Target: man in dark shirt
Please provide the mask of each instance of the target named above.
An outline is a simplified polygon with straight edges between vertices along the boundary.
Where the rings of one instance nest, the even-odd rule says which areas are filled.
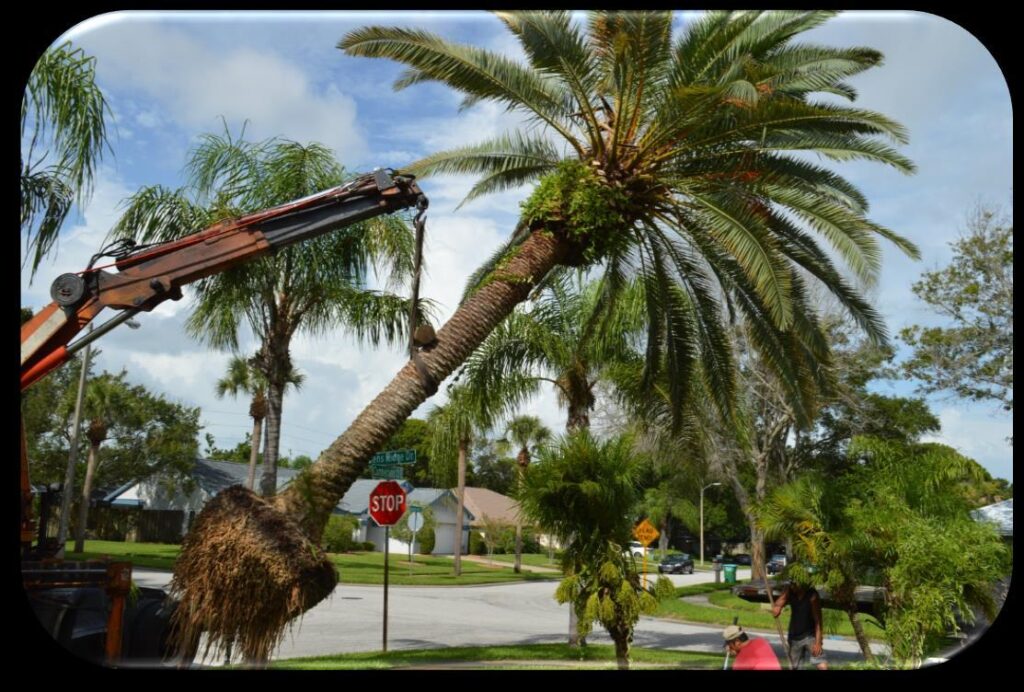
[[[801,668],[805,657],[819,670],[827,670],[828,666],[822,646],[823,634],[820,598],[818,593],[811,585],[792,582],[774,602],[772,608],[773,616],[778,618],[787,603],[791,608],[788,636],[791,658],[796,669]]]

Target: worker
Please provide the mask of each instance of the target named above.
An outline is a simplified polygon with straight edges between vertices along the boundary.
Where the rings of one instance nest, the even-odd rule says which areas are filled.
[[[823,647],[823,631],[820,596],[811,584],[810,577],[813,572],[813,567],[797,574],[772,605],[773,616],[778,618],[786,605],[790,605],[791,611],[788,633],[789,653],[795,669],[799,669],[803,664],[805,658],[819,670],[827,670],[828,666]]]
[[[782,670],[778,659],[767,640],[760,638],[751,638],[738,625],[730,625],[723,631],[724,645],[728,652],[735,655],[733,670]]]

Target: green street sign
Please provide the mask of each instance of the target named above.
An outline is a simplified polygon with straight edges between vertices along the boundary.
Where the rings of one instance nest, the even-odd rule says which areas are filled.
[[[416,451],[412,449],[408,450],[396,450],[381,452],[372,456],[370,462],[371,466],[408,465],[416,463]]]
[[[375,465],[370,468],[373,480],[401,480],[404,478],[403,467],[399,465],[387,465],[383,466]]]

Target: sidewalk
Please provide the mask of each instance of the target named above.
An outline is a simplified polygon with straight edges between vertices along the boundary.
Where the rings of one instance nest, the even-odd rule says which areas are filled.
[[[508,563],[499,561],[492,561],[485,556],[471,555],[462,555],[460,559],[487,565],[493,567],[512,567],[512,563]],[[521,565],[521,571],[538,573],[561,574],[561,570],[546,567],[526,565],[525,563]]]

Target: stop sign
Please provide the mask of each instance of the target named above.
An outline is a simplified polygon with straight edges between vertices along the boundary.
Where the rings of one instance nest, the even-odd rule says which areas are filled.
[[[406,493],[400,484],[392,480],[387,480],[379,483],[369,495],[369,513],[372,519],[380,526],[391,526],[397,523],[406,512]]]

